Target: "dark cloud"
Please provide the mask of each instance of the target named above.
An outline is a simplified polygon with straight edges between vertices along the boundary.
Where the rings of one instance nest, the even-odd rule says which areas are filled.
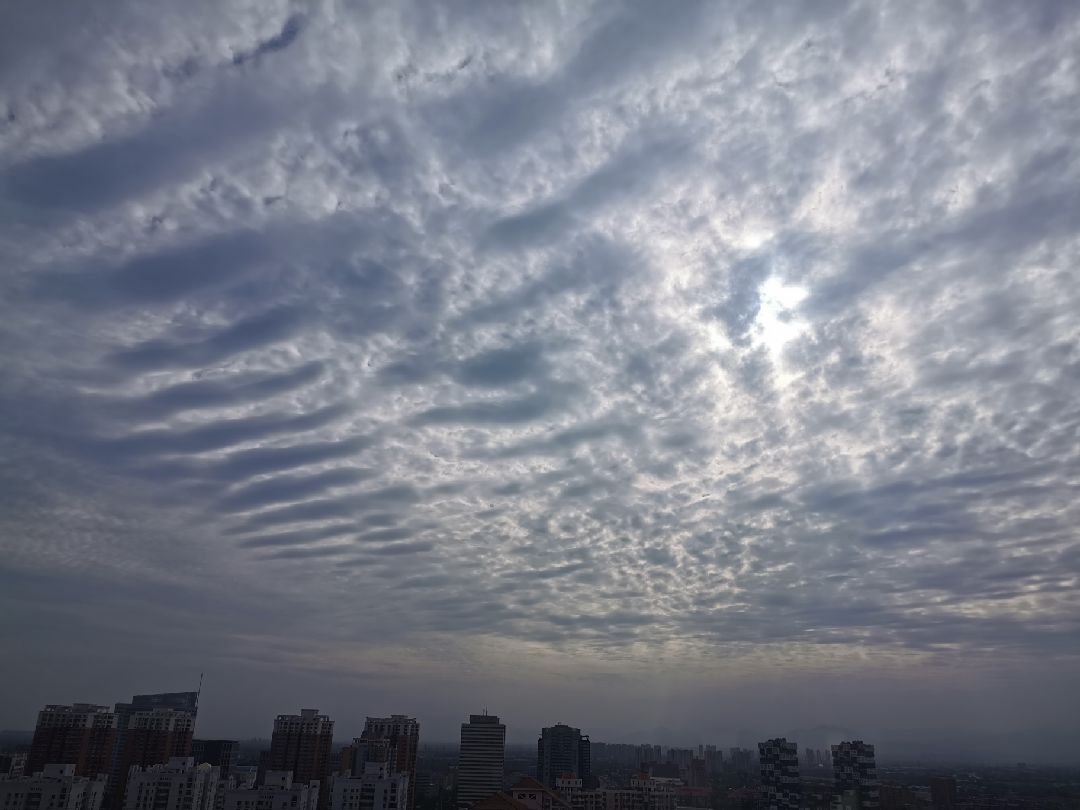
[[[287,19],[278,34],[258,44],[252,51],[239,53],[233,57],[233,65],[240,65],[253,60],[261,56],[283,50],[291,45],[297,38],[303,30],[304,19],[302,15],[294,14]]]
[[[212,364],[244,351],[268,346],[295,336],[305,324],[305,315],[296,308],[286,306],[247,317],[196,341],[179,341],[164,339],[148,340],[113,353],[110,358],[113,363],[125,369],[136,370],[150,370],[181,367],[200,367]]]

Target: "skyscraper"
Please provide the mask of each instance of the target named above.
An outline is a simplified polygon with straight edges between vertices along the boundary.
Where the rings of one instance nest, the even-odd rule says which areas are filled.
[[[801,788],[799,777],[797,744],[782,738],[774,738],[758,744],[762,806],[764,810],[800,810]]]
[[[278,715],[275,720],[270,750],[266,767],[267,771],[286,771],[292,773],[292,783],[306,783],[320,781],[319,804],[326,808],[329,793],[329,778],[331,770],[331,755],[334,721],[327,716],[319,714],[318,709],[303,709],[299,715]]]
[[[543,728],[537,746],[537,781],[553,790],[556,785],[556,779],[567,774],[581,779],[585,788],[592,788],[591,771],[591,753],[589,736],[581,734],[580,729],[557,723],[555,726]]]
[[[367,717],[365,727],[359,741],[366,742],[380,739],[388,741],[391,759],[391,771],[396,772],[406,772],[409,776],[408,796],[405,810],[414,810],[416,787],[416,765],[419,735],[419,725],[416,719],[402,714],[395,714],[385,718]]]
[[[876,773],[874,746],[859,740],[842,742],[831,747],[835,788],[837,792],[856,791],[860,805],[863,810],[874,810],[880,806],[879,788]]]
[[[502,787],[504,767],[506,726],[499,722],[499,717],[485,713],[478,715],[470,715],[470,722],[461,724],[461,732],[458,771],[458,810],[467,810],[474,804],[497,793]]]
[[[40,711],[24,771],[30,775],[43,771],[48,764],[74,765],[74,777],[91,777],[110,773],[114,748],[117,737],[117,716],[108,706],[80,703],[69,705],[50,704]]]

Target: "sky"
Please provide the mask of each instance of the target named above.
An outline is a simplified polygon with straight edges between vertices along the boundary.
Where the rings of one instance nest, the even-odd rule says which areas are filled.
[[[1080,6],[1072,2],[382,2],[250,0],[12,2],[0,14],[0,728],[31,728],[40,705],[194,688],[205,672],[200,734],[267,737],[275,714],[319,706],[347,740],[369,714],[414,713],[427,740],[452,740],[465,716],[486,706],[525,744],[545,725],[568,721],[600,740],[723,744],[827,726],[873,739],[975,746],[1006,758],[1060,757],[1059,738],[1076,745],[1080,673]]]

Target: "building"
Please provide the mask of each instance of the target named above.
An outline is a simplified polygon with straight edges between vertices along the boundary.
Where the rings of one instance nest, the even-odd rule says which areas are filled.
[[[394,714],[387,718],[367,717],[362,735],[354,744],[384,739],[389,745],[391,767],[393,772],[406,772],[409,777],[409,788],[405,810],[414,810],[416,795],[416,765],[419,740],[419,725],[416,719],[402,714]]]
[[[765,810],[800,810],[801,788],[798,766],[798,752],[796,743],[788,741],[784,738],[774,738],[758,744],[761,807]]]
[[[457,776],[457,802],[459,810],[467,810],[482,799],[501,791],[504,772],[506,726],[499,721],[499,716],[484,714],[470,716],[469,722],[461,725],[459,757]]]
[[[324,807],[328,804],[329,792],[329,779],[332,768],[331,755],[332,751],[334,722],[328,716],[319,714],[318,709],[303,709],[299,715],[278,715],[275,720],[270,751],[267,758],[265,771],[291,772],[293,782],[300,784],[319,783],[319,801]]]
[[[395,772],[389,762],[369,762],[362,763],[362,770],[356,773],[347,772],[335,775],[331,778],[330,795],[330,810],[403,810],[408,802],[409,774],[403,771]]]
[[[723,753],[714,745],[705,745],[704,758],[707,773],[711,776],[717,775],[722,771],[723,763]]]
[[[857,795],[859,806],[865,810],[875,810],[880,807],[880,795],[876,771],[874,746],[859,740],[842,742],[831,747],[835,789],[840,795],[852,790]]]
[[[0,777],[21,778],[26,772],[26,766],[28,754],[26,751],[11,751],[0,754]]]
[[[530,777],[523,777],[505,792],[516,802],[529,810],[570,810],[569,802],[555,791]]]
[[[948,776],[930,777],[929,784],[931,803],[934,810],[953,810],[957,805],[957,786],[955,778]]]
[[[30,776],[0,779],[0,808],[6,810],[100,810],[105,792],[107,777],[103,772],[92,777],[77,776],[75,764],[63,764],[48,764],[41,770]]]
[[[206,763],[196,764],[194,757],[172,757],[164,764],[157,764],[146,767],[132,766],[129,775],[123,803],[124,810],[213,810],[220,775],[217,767]]]
[[[729,762],[732,770],[741,773],[750,773],[753,769],[753,758],[754,752],[750,749],[734,747],[729,750]]]
[[[605,810],[603,791],[585,789],[581,779],[569,777],[558,777],[556,781],[555,793],[563,799],[572,810]]]
[[[266,770],[261,784],[253,788],[229,788],[224,791],[223,799],[220,804],[221,810],[317,810],[320,785],[317,781],[307,784],[295,783],[291,771]]]
[[[221,778],[227,778],[236,764],[239,747],[238,741],[232,740],[211,740],[193,739],[192,746],[192,754],[197,764],[207,763],[218,768]]]
[[[580,729],[561,724],[550,727],[543,728],[537,746],[537,781],[550,788],[554,788],[558,778],[567,776],[580,778],[585,788],[592,788],[590,738],[586,735],[582,735]]]
[[[116,738],[104,804],[105,810],[119,810],[122,806],[127,779],[131,766],[144,767],[167,763],[170,758],[191,756],[193,735],[199,696],[199,692],[176,692],[135,695],[128,703],[115,703],[114,710],[117,720]]]
[[[59,764],[70,764],[74,766],[74,776],[89,777],[110,773],[117,736],[118,716],[107,706],[84,703],[69,705],[48,704],[38,714],[37,722],[23,773],[34,774],[43,771],[46,765]]]
[[[122,745],[115,760],[116,784],[110,781],[109,798],[115,808],[123,807],[125,788],[129,776],[134,768],[146,768],[157,765],[165,765],[175,758],[186,758],[191,757],[194,717],[190,712],[169,708],[157,708],[149,710],[135,712],[127,716]]]

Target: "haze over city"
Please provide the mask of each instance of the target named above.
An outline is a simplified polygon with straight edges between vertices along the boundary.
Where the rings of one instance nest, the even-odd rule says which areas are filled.
[[[115,703],[133,694],[196,689],[204,673],[198,731],[203,737],[268,737],[274,715],[317,706],[348,732],[369,716],[403,711],[420,719],[425,741],[455,741],[463,718],[486,707],[502,716],[510,743],[535,744],[538,729],[563,721],[608,742],[745,745],[782,734],[876,740],[880,758],[893,751],[1074,764],[1080,740],[1080,500],[1080,4],[1064,2],[395,3],[95,0],[77,3],[6,2],[0,19],[0,729],[30,729],[46,703]]]

